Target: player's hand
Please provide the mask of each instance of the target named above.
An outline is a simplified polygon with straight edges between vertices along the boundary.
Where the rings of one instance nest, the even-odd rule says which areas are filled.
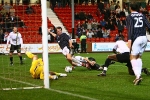
[[[48,29],[49,34],[51,31],[51,29]]]
[[[95,61],[91,61],[90,63],[93,67],[96,62]]]
[[[70,48],[74,48],[74,46],[72,45],[70,45]]]

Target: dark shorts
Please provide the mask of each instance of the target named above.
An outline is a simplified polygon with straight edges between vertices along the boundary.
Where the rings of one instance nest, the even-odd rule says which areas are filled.
[[[116,55],[118,62],[125,63],[129,62],[130,60],[130,56],[129,52],[124,52],[126,53],[118,54]]]
[[[21,45],[12,45],[11,43],[10,52],[11,53],[13,53],[16,49],[17,51],[17,53],[21,53]]]

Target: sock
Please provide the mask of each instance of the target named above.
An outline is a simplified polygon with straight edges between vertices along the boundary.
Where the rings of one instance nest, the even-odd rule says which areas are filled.
[[[103,72],[106,73],[108,68],[106,67],[104,67]]]
[[[137,77],[139,77],[140,79],[142,67],[142,59],[140,58],[137,59],[138,65],[138,69],[139,73]]]
[[[10,57],[10,62],[13,62],[13,57]]]
[[[22,60],[22,56],[19,56],[20,60],[21,62]]]
[[[140,75],[139,76],[139,72],[138,63],[136,59],[133,59],[131,60],[132,68],[136,77],[136,79],[138,79]],[[140,71],[141,71],[141,70],[140,69]]]
[[[27,51],[25,54],[30,58],[32,59],[35,55],[30,52]]]

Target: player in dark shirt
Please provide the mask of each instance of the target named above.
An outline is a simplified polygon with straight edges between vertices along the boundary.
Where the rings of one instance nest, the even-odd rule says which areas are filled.
[[[128,30],[128,46],[130,50],[130,58],[132,66],[132,68],[136,77],[134,81],[133,80],[134,85],[138,85],[141,81],[142,80],[141,76],[142,62],[141,56],[145,49],[147,44],[146,29],[146,27],[150,28],[150,25],[148,21],[145,16],[141,13],[138,12],[139,7],[137,6],[139,5],[132,3],[134,4],[130,4],[130,8],[131,14],[127,17],[127,21],[126,25]]]
[[[52,32],[51,32],[50,28],[48,31],[50,34],[56,38],[59,45],[62,50],[63,55],[67,57],[66,58],[73,67],[75,65],[73,64],[72,63],[72,57],[71,52],[71,48],[73,48],[72,42],[70,36],[65,33],[62,33],[62,28],[61,27],[57,27],[56,29],[57,33],[58,34],[56,34]]]

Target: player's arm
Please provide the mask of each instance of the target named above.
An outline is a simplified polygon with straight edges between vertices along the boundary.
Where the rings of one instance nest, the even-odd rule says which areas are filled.
[[[150,24],[146,17],[144,15],[144,20],[147,27],[150,29]]]
[[[128,16],[127,19],[127,26],[126,24],[128,31],[128,41],[127,45],[128,43],[128,48],[131,49],[131,45],[132,41],[131,38],[133,31],[134,28],[133,25],[134,27],[132,19]]]
[[[50,31],[52,30],[50,29],[48,29],[48,32],[54,37],[58,36],[54,33]]]
[[[21,35],[20,40],[21,47],[23,44],[23,40]]]
[[[69,41],[69,47],[71,48],[75,47],[72,45],[72,40],[70,38]]]
[[[6,42],[7,46],[6,48],[8,48],[9,43],[10,39],[10,35],[9,33],[7,40],[7,44]]]
[[[84,60],[91,64],[92,66],[97,62],[93,61],[90,61],[87,56],[86,58],[85,56]]]

